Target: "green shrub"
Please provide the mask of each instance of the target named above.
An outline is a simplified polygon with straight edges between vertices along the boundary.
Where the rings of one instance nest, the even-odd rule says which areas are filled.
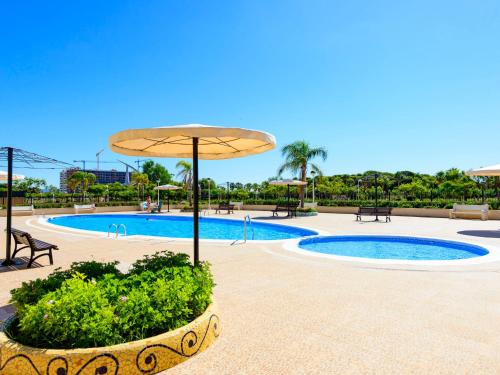
[[[23,284],[21,288],[11,291],[13,300],[18,307],[17,320],[8,328],[7,333],[17,341],[30,346],[46,348],[66,348],[106,346],[145,338],[183,326],[203,313],[210,303],[214,284],[209,263],[203,262],[193,267],[187,255],[163,251],[136,261],[128,274],[121,274],[116,268],[116,263],[81,262],[73,264],[69,270],[55,272],[46,279]]]
[[[68,270],[62,271],[58,268],[45,279],[37,279],[27,282],[23,282],[21,287],[11,290],[11,302],[14,302],[18,311],[22,311],[25,305],[34,304],[41,299],[44,295],[61,287],[62,283],[76,273],[80,273],[85,275],[90,279],[98,279],[107,274],[120,275],[120,271],[116,267],[118,262],[103,263],[92,261],[86,262],[73,262]]]
[[[174,253],[170,251],[163,251],[161,252],[157,252],[152,255],[147,255],[140,259],[135,262],[131,267],[130,274],[139,274],[145,272],[146,270],[156,272],[166,268],[174,267],[191,266],[189,255],[182,253]]]
[[[120,338],[114,328],[115,322],[114,307],[108,300],[102,290],[93,283],[85,281],[83,275],[76,275],[72,278],[63,282],[60,288],[43,296],[36,304],[27,306],[24,312],[19,318],[18,336],[16,340],[32,346],[47,348],[62,348],[91,347],[109,345],[119,342]]]

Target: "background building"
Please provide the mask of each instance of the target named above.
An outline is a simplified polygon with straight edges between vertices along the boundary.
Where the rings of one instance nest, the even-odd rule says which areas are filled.
[[[116,182],[126,185],[130,184],[131,172],[119,171],[113,169],[111,170],[90,170],[88,169],[84,171],[96,175],[96,184],[110,184]],[[60,171],[60,191],[65,193],[69,192],[67,185],[67,179],[74,173],[82,170],[79,168],[71,168]]]

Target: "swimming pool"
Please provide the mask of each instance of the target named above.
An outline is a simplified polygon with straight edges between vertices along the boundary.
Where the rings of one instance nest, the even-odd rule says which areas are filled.
[[[319,236],[301,240],[298,244],[298,248],[317,253],[327,254],[347,257],[394,260],[459,260],[480,257],[488,254],[490,252],[483,247],[471,244],[459,242],[435,239],[398,236],[375,236],[368,235],[364,236]]]
[[[141,235],[177,238],[193,238],[193,218],[188,216],[170,216],[139,214],[106,214],[102,215],[76,215],[55,217],[48,219],[48,223],[76,229],[103,232],[107,233],[110,224],[125,224],[128,235]],[[247,230],[247,239],[262,240],[283,240],[313,235],[317,236],[318,232],[297,227],[252,221]],[[200,238],[216,240],[243,240],[243,224],[242,220],[200,217]]]

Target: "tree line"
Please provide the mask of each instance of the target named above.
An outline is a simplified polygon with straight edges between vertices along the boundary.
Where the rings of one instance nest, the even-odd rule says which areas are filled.
[[[494,199],[498,201],[500,184],[498,178],[472,177],[467,176],[464,171],[454,168],[432,174],[419,173],[410,171],[387,172],[371,170],[355,174],[324,175],[318,165],[314,163],[315,159],[327,160],[328,151],[322,147],[312,147],[307,141],[297,141],[283,147],[281,151],[285,162],[277,168],[277,175],[261,182],[245,183],[235,181],[219,184],[210,178],[200,179],[201,200],[224,201],[229,199],[254,203],[270,202],[284,199],[287,190],[286,186],[271,186],[270,181],[282,178],[282,174],[288,172],[297,179],[304,181],[308,184],[302,187],[291,187],[291,196],[301,204],[312,199],[313,193],[320,204],[330,205],[351,202],[379,200],[390,202],[428,202],[430,207],[437,201],[485,202]],[[96,175],[82,171],[75,172],[66,180],[70,193],[62,194],[54,187],[49,187],[48,192],[42,193],[47,184],[43,179],[29,178],[14,182],[14,189],[25,191],[30,195],[48,199],[75,198],[98,201],[125,201],[144,200],[148,195],[155,199],[157,195],[154,186],[168,184],[176,185],[181,189],[162,194],[163,199],[167,193],[175,201],[186,201],[189,206],[192,202],[192,164],[188,161],[182,160],[177,163],[175,174],[171,174],[164,166],[151,160],[143,162],[141,171],[132,173],[130,186],[126,186],[119,183],[109,184],[96,184]]]

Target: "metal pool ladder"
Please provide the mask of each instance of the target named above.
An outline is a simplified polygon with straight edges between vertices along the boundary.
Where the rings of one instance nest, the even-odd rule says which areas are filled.
[[[248,214],[244,217],[243,221],[244,239],[245,244],[247,240],[247,221],[249,226],[252,232],[252,238],[250,239],[254,240],[254,230],[251,218],[249,214]]]
[[[127,234],[127,230],[126,225],[122,223],[123,224],[109,224],[108,228],[108,232],[107,236],[110,237],[111,230],[114,226],[115,238],[118,238],[120,229],[122,226],[124,231],[123,235],[126,236]]]

